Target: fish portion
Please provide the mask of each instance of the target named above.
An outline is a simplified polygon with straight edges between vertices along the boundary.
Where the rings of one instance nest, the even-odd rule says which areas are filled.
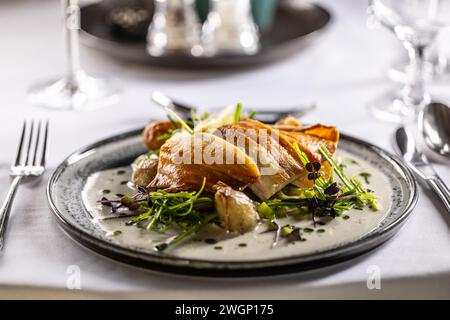
[[[297,154],[292,144],[292,141],[288,135],[284,132],[258,121],[250,119],[246,119],[239,122],[240,126],[248,130],[256,130],[260,133],[264,132],[267,137],[269,137],[265,146],[267,149],[287,172],[291,176],[297,175],[303,171],[303,169],[298,160]]]
[[[339,137],[339,131],[333,126],[316,125],[304,127],[298,122],[292,120],[286,121],[281,125],[270,126],[258,121],[246,119],[237,123],[222,125],[212,133],[206,132],[198,132],[191,135],[184,132],[176,133],[161,146],[156,177],[147,185],[151,189],[163,189],[167,191],[188,190],[199,190],[205,177],[206,181],[205,192],[215,192],[214,185],[221,182],[236,190],[241,191],[248,187],[259,199],[264,201],[270,198],[289,184],[293,184],[299,187],[311,187],[313,183],[308,177],[308,173],[303,166],[299,156],[293,146],[294,142],[307,155],[310,161],[322,163],[320,174],[324,177],[328,177],[332,174],[330,169],[319,150],[320,146],[324,146],[332,155],[335,151]]]
[[[280,144],[280,137],[278,132],[260,122],[251,120],[245,120],[235,124],[224,125],[216,130],[215,134],[236,146],[256,163],[262,176],[255,182],[249,186],[255,195],[262,200],[268,199],[298,177],[303,171],[298,162],[290,154],[288,150]]]
[[[319,150],[319,148],[322,144],[332,155],[336,150],[339,138],[339,132],[335,126],[327,126],[319,124],[315,125],[306,127],[288,127],[280,131],[289,137],[291,142],[297,142],[299,149],[306,153],[311,162],[312,161],[323,162],[324,160],[322,155]]]
[[[202,185],[204,177],[206,180],[205,191],[209,192],[214,190],[213,186],[218,182],[222,182],[237,190],[242,190],[257,181],[261,176],[256,163],[237,147],[214,135],[206,132],[202,132],[191,135],[186,133],[178,133],[174,135],[161,146],[157,173],[154,179],[147,187],[151,189],[163,189],[167,191],[186,190],[198,190]]]
[[[318,162],[322,164],[321,168],[319,172],[320,176],[327,178],[331,177],[332,171],[331,166],[326,162],[319,150],[320,146],[324,146],[331,155],[335,153],[339,139],[339,132],[335,126],[327,126],[319,124],[303,127],[299,123],[293,126],[291,121],[290,125],[282,125],[277,127],[288,137],[291,144],[296,143],[301,151],[305,153],[311,162]],[[309,188],[313,186],[313,181],[308,179],[308,172],[304,171],[292,184],[301,188]]]

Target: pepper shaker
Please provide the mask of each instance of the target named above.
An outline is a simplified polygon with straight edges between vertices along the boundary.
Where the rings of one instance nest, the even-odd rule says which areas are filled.
[[[150,55],[155,56],[161,56],[165,54],[178,53],[182,52],[196,56],[200,56],[203,51],[201,44],[201,37],[200,32],[201,26],[195,8],[195,0],[154,0],[155,8],[153,18],[148,30],[147,37],[147,50]]]

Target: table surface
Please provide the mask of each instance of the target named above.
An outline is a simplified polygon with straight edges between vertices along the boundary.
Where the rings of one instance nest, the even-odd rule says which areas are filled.
[[[240,298],[395,297],[450,297],[450,216],[427,190],[421,188],[418,204],[407,223],[394,238],[378,249],[361,257],[339,265],[302,274],[253,280],[199,279],[147,272],[116,263],[88,251],[69,239],[59,228],[47,205],[45,188],[49,175],[64,158],[74,150],[103,138],[145,125],[150,118],[163,117],[162,113],[149,102],[149,92],[157,90],[199,106],[217,106],[241,101],[248,106],[285,106],[315,102],[319,109],[307,117],[304,121],[335,124],[344,132],[366,140],[390,151],[395,125],[374,120],[365,107],[369,101],[395,85],[386,78],[386,70],[391,63],[403,57],[403,50],[395,38],[386,30],[366,28],[366,0],[319,1],[333,13],[333,21],[324,33],[308,47],[292,57],[267,66],[242,70],[199,71],[169,70],[113,60],[87,48],[82,49],[82,65],[92,74],[119,78],[123,84],[122,99],[117,105],[91,112],[62,112],[40,109],[30,106],[24,98],[29,85],[60,75],[64,70],[65,64],[59,1],[1,1],[0,6],[0,31],[2,44],[0,52],[0,173],[0,196],[4,197],[8,187],[8,168],[14,156],[23,118],[49,118],[51,123],[50,132],[48,171],[42,180],[20,186],[12,212],[6,248],[0,255],[0,297],[14,297],[23,294],[38,297],[137,297],[160,298]],[[371,266],[377,266],[381,274],[381,290],[366,289]],[[78,266],[81,273],[81,291],[67,291],[72,272],[71,266]],[[433,93],[443,97],[450,80],[444,77],[430,85]],[[450,180],[449,165],[436,164],[436,168],[446,182]]]

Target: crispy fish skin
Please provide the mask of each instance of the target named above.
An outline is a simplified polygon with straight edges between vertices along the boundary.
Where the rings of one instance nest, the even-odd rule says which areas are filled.
[[[290,138],[291,143],[297,142],[300,149],[307,154],[310,161],[314,161],[323,162],[324,160],[322,155],[319,150],[320,145],[322,145],[332,154],[336,151],[340,135],[338,129],[334,126],[328,126],[320,124],[315,124],[315,125],[303,127],[301,125],[297,126],[280,126],[280,131]]]
[[[222,225],[227,231],[232,232],[245,233],[254,230],[258,224],[259,218],[254,202],[246,195],[243,192],[237,191],[232,188],[221,183],[215,186],[216,191],[215,195],[215,205],[217,213]]]
[[[216,130],[216,134],[238,147],[257,164],[262,176],[255,182],[249,186],[255,195],[262,200],[266,200],[280,190],[298,175],[292,173],[292,169],[288,167],[289,172],[281,166],[279,161],[272,155],[276,152],[276,157],[279,158],[285,156],[284,151],[281,146],[274,147],[277,141],[267,141],[271,148],[267,148],[259,144],[258,128],[244,127],[239,123],[222,126]]]
[[[213,191],[213,187],[219,180],[237,190],[242,190],[260,178],[260,173],[256,164],[246,155],[235,146],[216,136],[206,132],[192,134],[182,133],[178,133],[165,142],[160,151],[158,170],[157,175],[147,187],[152,188],[164,189],[168,191],[183,190],[197,190],[201,187],[204,177],[206,181],[205,191]]]
[[[246,119],[239,122],[239,125],[244,128],[251,130],[252,129],[257,131],[255,132],[266,132],[267,137],[271,137],[267,141],[267,148],[269,152],[273,155],[275,159],[279,161],[280,166],[286,170],[290,176],[299,175],[303,170],[303,169],[296,159],[296,152],[289,139],[284,133],[270,126],[258,121],[250,119]],[[257,141],[260,143],[262,141]]]
[[[334,126],[329,126],[318,124],[304,127],[299,124],[294,126],[291,120],[288,126],[285,125],[286,122],[277,123],[276,127],[278,128],[288,136],[291,143],[297,143],[299,147],[308,157],[311,162],[320,162],[322,167],[319,173],[323,177],[327,179],[331,176],[332,170],[329,164],[325,160],[319,150],[319,148],[322,144],[332,155],[336,150],[339,139],[339,130]],[[304,171],[292,184],[302,188],[309,188],[313,186],[313,181],[307,179],[308,172]]]

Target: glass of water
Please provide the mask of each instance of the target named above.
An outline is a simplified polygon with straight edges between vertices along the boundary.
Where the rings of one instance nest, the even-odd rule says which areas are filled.
[[[50,108],[64,110],[89,110],[94,109],[115,103],[118,99],[119,87],[116,81],[109,81],[88,75],[80,66],[79,43],[80,15],[80,8],[78,5],[78,0],[61,0],[64,16],[64,26],[66,46],[67,62],[67,68],[65,76],[58,79],[37,84],[31,88],[28,93],[28,100],[34,105]]]
[[[430,96],[426,90],[424,77],[426,68],[428,50],[434,42],[440,30],[448,26],[450,19],[450,0],[369,0],[369,13],[383,26],[392,31],[401,42],[408,53],[409,63],[406,79],[401,90],[390,92],[372,102],[369,106],[375,117],[388,121],[397,122],[403,122],[416,116],[421,108],[430,101]]]

